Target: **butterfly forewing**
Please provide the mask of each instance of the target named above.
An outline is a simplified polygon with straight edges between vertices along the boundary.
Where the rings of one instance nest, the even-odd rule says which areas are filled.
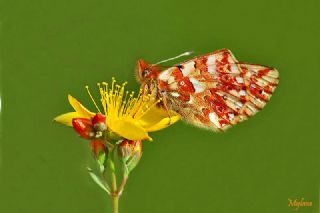
[[[183,119],[191,124],[204,128],[220,131],[225,129],[242,121],[253,115],[263,108],[271,96],[278,83],[278,70],[264,66],[238,62],[229,49],[224,49],[205,55],[191,59],[161,72],[157,79],[159,89],[165,101],[168,108],[175,111],[181,115]]]

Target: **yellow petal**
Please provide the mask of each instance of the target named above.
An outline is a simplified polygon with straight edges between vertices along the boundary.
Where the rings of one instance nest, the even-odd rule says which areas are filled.
[[[158,107],[154,107],[148,111],[139,121],[140,125],[148,131],[156,131],[164,128],[176,122],[180,119],[180,116],[176,113],[172,111],[168,111],[164,109]],[[169,115],[170,113],[171,121],[170,123]]]
[[[109,124],[110,129],[114,132],[121,136],[130,140],[152,140],[152,138],[150,138],[144,128],[143,128],[132,121],[122,120],[117,120]]]
[[[68,112],[70,113],[66,113],[58,116],[54,118],[54,122],[55,121],[68,126],[72,126],[72,119],[75,118],[79,117],[80,116],[79,113],[75,112]]]
[[[93,117],[96,114],[91,112],[81,104],[77,99],[70,95],[68,95],[68,99],[70,104],[74,109],[80,116],[79,117],[83,118],[87,118],[89,119]]]
[[[157,131],[167,127],[175,123],[180,120],[180,116],[179,115],[175,115],[175,116],[163,118],[161,121],[149,127],[145,128],[146,131],[149,132]]]

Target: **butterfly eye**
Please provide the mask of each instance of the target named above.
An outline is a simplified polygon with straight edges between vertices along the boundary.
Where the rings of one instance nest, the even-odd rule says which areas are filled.
[[[142,76],[145,77],[149,75],[150,73],[151,72],[147,69],[146,69],[142,71]]]

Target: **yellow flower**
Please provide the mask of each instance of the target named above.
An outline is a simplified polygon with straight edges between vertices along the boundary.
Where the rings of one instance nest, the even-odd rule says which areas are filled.
[[[168,111],[158,107],[157,104],[162,100],[154,98],[150,91],[144,91],[140,90],[139,94],[135,97],[133,92],[124,91],[126,83],[120,85],[116,84],[116,81],[113,79],[109,89],[109,84],[104,82],[98,85],[101,97],[101,102],[106,119],[106,124],[108,129],[122,137],[131,140],[153,140],[148,134],[148,132],[157,131],[167,127],[181,119],[179,115],[172,111]],[[96,113],[91,112],[86,108],[76,99],[70,95],[68,95],[69,102],[75,111],[60,115],[53,120],[68,126],[72,126],[72,118],[81,118],[92,119]],[[98,111],[101,112],[87,86],[87,91]]]

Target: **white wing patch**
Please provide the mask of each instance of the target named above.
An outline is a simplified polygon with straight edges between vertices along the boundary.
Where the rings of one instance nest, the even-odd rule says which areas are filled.
[[[220,128],[220,124],[218,120],[218,116],[213,112],[209,113],[209,118],[212,123],[219,128]]]
[[[181,95],[177,92],[171,92],[170,94],[174,97],[179,97]]]
[[[212,65],[216,63],[216,58],[217,60],[216,55],[210,55],[207,60],[207,65]]]
[[[237,83],[242,84],[244,83],[244,79],[241,77],[237,76],[236,79]]]
[[[192,83],[195,90],[195,93],[199,93],[204,91],[205,89],[205,85],[201,84],[201,82],[200,82],[194,78],[189,78],[191,83]]]
[[[210,55],[212,56],[209,56],[207,60],[207,65],[206,63],[208,70],[208,72],[212,74],[215,74],[216,72],[216,59],[217,59],[215,55]]]
[[[184,77],[185,76],[189,76],[190,73],[195,70],[195,66],[194,68],[195,62],[193,61],[191,61],[183,65],[183,68],[180,69]]]
[[[166,81],[171,77],[173,76],[171,74],[174,69],[172,68],[169,69],[165,70],[160,73],[159,75],[159,79],[165,81]]]
[[[239,68],[237,64],[231,64],[231,73],[240,73],[240,72]]]

